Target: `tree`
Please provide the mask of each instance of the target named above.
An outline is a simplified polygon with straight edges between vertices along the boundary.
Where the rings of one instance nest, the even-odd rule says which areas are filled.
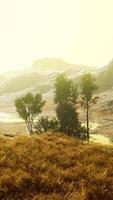
[[[15,100],[15,102],[16,110],[21,118],[24,119],[27,125],[27,127],[30,135],[31,134],[33,133],[33,124],[34,120],[38,114],[42,112],[42,107],[43,107],[45,103],[46,102],[42,100],[42,95],[37,93],[36,95],[30,94],[32,93],[28,93],[24,96],[20,97]]]
[[[84,74],[81,78],[81,85],[80,83],[81,89],[81,101],[82,105],[86,108],[86,112],[87,124],[87,139],[89,142],[89,114],[90,108],[92,104],[96,103],[97,99],[96,95],[95,97],[94,95],[95,91],[96,93],[97,87],[95,83],[95,78],[92,74],[88,73],[86,74]]]
[[[78,114],[76,110],[76,106],[78,94],[77,91],[77,87],[74,86],[73,81],[68,79],[62,74],[56,78],[55,85],[55,96],[54,101],[57,106],[56,105],[56,110],[57,116],[60,126],[60,131],[69,134],[75,134],[77,131],[80,124],[78,118]]]

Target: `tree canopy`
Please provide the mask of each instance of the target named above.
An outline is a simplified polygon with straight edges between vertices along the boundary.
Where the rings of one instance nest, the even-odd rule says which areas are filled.
[[[55,85],[55,98],[54,100],[57,106],[56,105],[56,110],[57,116],[60,126],[60,130],[68,134],[75,134],[79,125],[78,114],[76,110],[76,103],[78,95],[77,88],[78,87],[74,86],[73,81],[69,79],[68,79],[62,74],[56,78]]]
[[[37,94],[34,95],[30,93],[28,93],[24,96],[20,97],[15,100],[15,103],[16,109],[19,115],[22,119],[24,119],[27,124],[27,126],[30,134],[31,132],[32,134],[33,129],[32,131],[33,122],[35,118],[38,114],[42,112],[42,108],[44,105],[45,101],[43,101],[42,96],[42,95],[37,93]]]
[[[81,101],[82,105],[86,108],[87,126],[87,140],[89,140],[89,114],[90,106],[95,103],[96,103],[97,99],[96,95],[95,97],[94,94],[95,93],[97,89],[97,85],[95,83],[95,78],[91,73],[88,73],[84,74],[81,78]]]

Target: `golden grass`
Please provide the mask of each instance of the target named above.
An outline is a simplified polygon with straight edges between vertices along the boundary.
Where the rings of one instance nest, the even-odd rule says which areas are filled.
[[[84,143],[80,141],[64,135],[52,133],[49,133],[38,136],[19,136],[12,139],[7,140],[3,138],[0,139],[0,200],[113,200],[113,148],[111,147],[104,146],[91,143]]]

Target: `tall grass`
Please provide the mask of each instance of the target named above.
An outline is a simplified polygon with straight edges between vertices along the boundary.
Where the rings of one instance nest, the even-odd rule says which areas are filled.
[[[84,143],[80,141],[64,135],[52,133],[49,133],[38,136],[19,136],[14,139],[8,140],[1,138],[0,141],[0,199],[3,200],[113,200],[113,148],[105,146],[89,143]]]

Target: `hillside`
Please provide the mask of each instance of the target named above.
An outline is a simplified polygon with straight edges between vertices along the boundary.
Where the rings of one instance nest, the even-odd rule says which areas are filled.
[[[60,73],[65,72],[67,76],[72,77],[74,78],[78,76],[79,73],[89,70],[91,71],[93,69],[83,65],[77,65],[71,64],[66,62],[61,59],[55,58],[42,58],[44,59],[35,60],[31,68],[27,69],[27,73],[25,70],[15,71],[17,72],[14,71],[6,73],[6,78],[0,77],[0,81],[2,81],[0,87],[0,95],[15,93],[21,92],[25,90],[30,91],[34,91],[38,90],[44,92],[49,92],[52,87],[56,76]]]
[[[113,60],[111,60],[111,61],[108,65],[103,68],[102,68],[101,72],[97,75],[97,83],[100,91],[102,91],[110,89],[113,87]]]
[[[44,59],[39,59],[34,61],[32,67],[33,69],[41,71],[47,70],[46,71],[48,70],[49,71],[58,71],[67,70],[69,66],[70,65],[61,59],[53,58],[42,58]]]
[[[0,83],[6,80],[6,77],[2,75],[0,75]]]
[[[5,75],[7,76],[1,76],[0,79],[1,84],[0,85],[0,105],[2,105],[2,111],[6,110],[6,104],[7,106],[7,110],[14,110],[14,102],[15,98],[24,94],[28,92],[38,92],[42,93],[45,98],[49,101],[47,98],[53,98],[53,87],[56,76],[60,73],[64,72],[66,76],[75,80],[75,84],[79,82],[80,80],[81,75],[85,72],[91,72],[95,74],[96,76],[96,82],[99,88],[99,100],[97,105],[97,109],[101,111],[105,108],[105,110],[111,110],[111,104],[113,93],[112,86],[113,88],[113,83],[112,79],[113,75],[113,61],[110,62],[109,65],[105,66],[104,68],[98,69],[94,67],[90,67],[83,65],[78,65],[69,63],[58,58],[42,58],[44,59],[35,60],[32,65],[32,67],[26,70],[19,71],[7,73]],[[106,95],[111,92],[112,95]],[[109,88],[109,93],[108,91]]]
[[[55,72],[64,72],[72,70],[75,70],[75,72],[80,72],[82,70],[86,70],[90,69],[90,67],[83,65],[79,65],[73,64],[66,62],[63,60],[59,58],[45,58],[37,60],[36,59],[33,63],[32,68],[34,70],[45,72],[50,72],[48,73]]]
[[[0,199],[3,200],[44,200],[102,200],[112,200],[113,198],[113,147],[104,146],[96,144],[90,143],[84,143],[73,138],[59,134],[51,133],[41,135],[37,136],[18,136],[11,140],[3,138],[0,138]]]
[[[30,72],[32,73],[28,73],[21,75],[17,76],[13,78],[8,79],[3,83],[1,88],[0,89],[0,93],[1,95],[7,93],[13,93],[24,90],[30,88],[34,86],[37,86],[40,82],[40,81],[44,80],[45,77],[42,75],[35,72]]]

